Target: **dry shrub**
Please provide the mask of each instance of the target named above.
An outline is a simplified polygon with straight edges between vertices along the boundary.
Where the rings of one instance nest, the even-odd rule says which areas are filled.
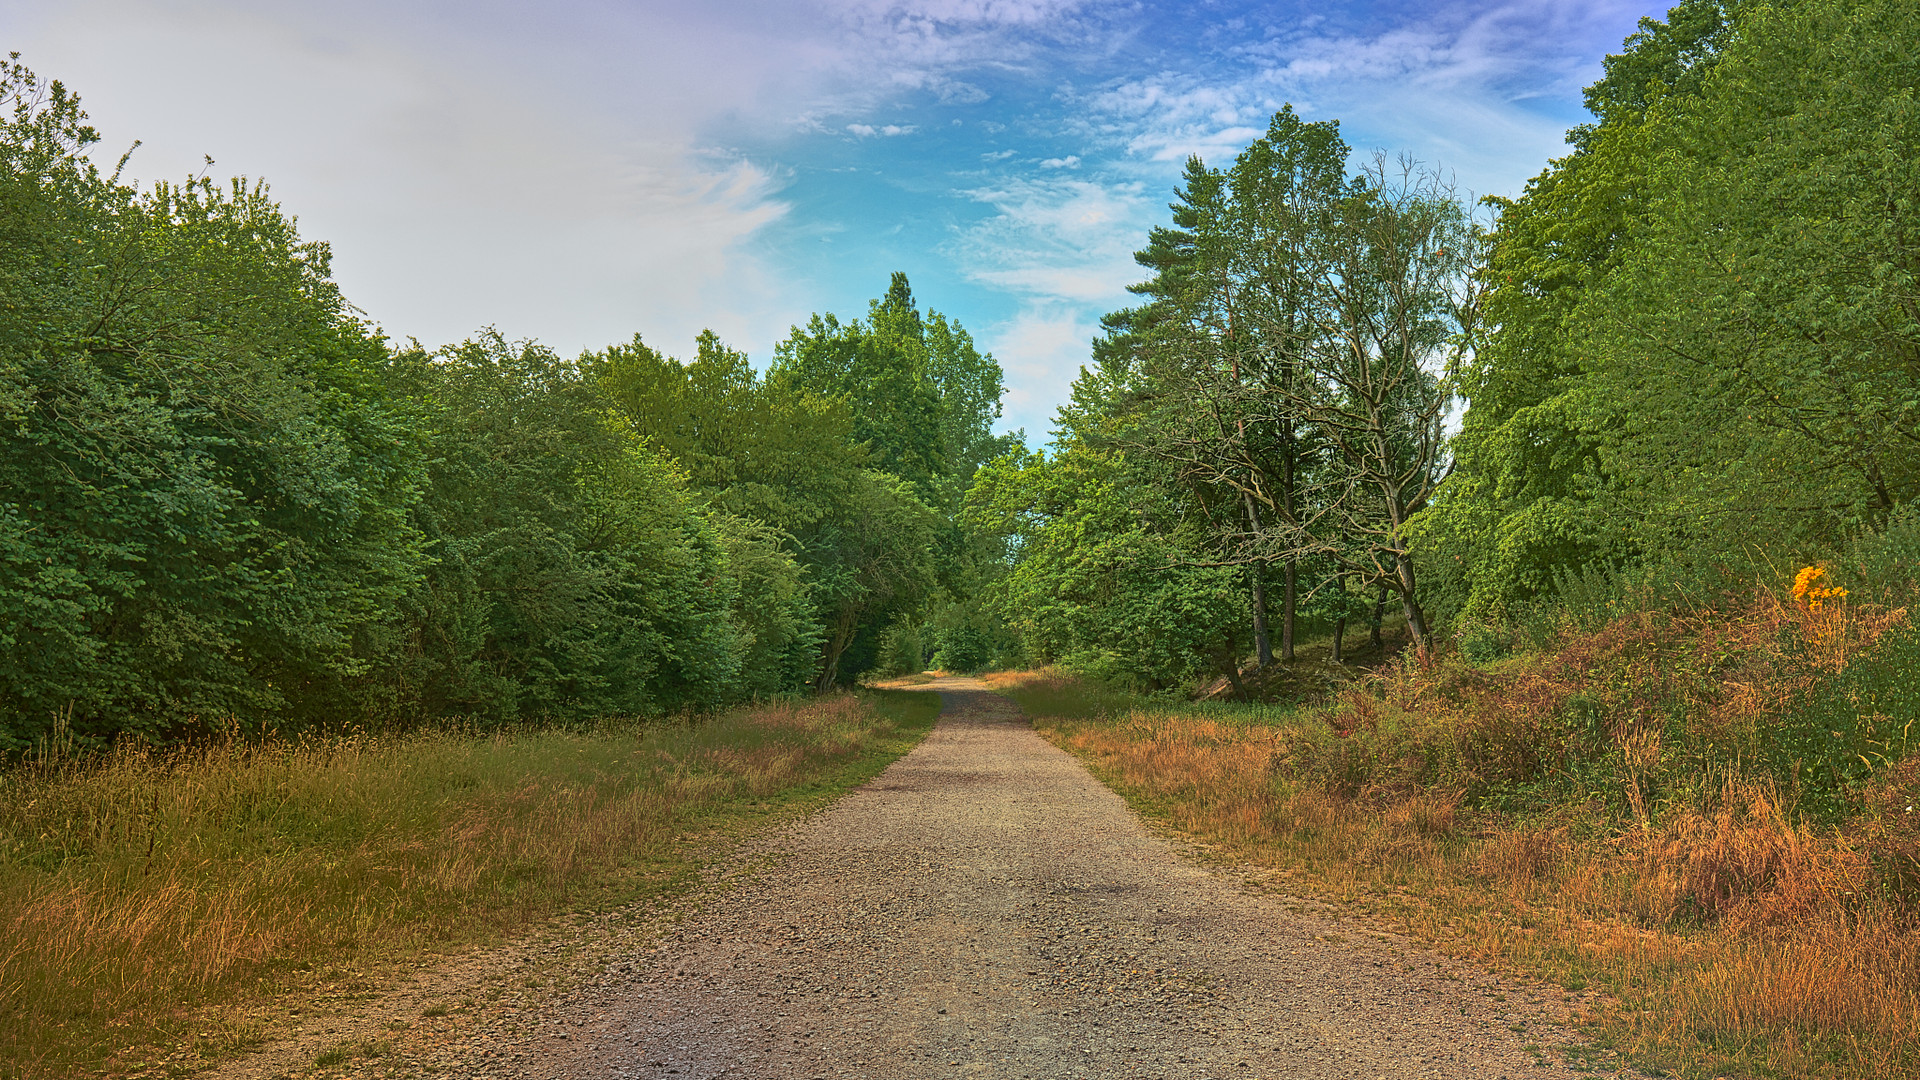
[[[1273,831],[1278,834],[1300,836],[1325,836],[1339,833],[1355,826],[1355,817],[1351,803],[1319,789],[1310,787],[1297,787],[1287,791],[1283,797],[1275,799],[1268,809],[1268,820]]]
[[[1755,784],[1743,788],[1745,798],[1710,813],[1687,811],[1669,815],[1655,827],[1634,833],[1635,855],[1640,864],[1640,886],[1649,912],[1704,921],[1726,919],[1741,924],[1780,924],[1841,907],[1863,891],[1869,879],[1870,864],[1857,848],[1839,836],[1816,836],[1807,826],[1793,824],[1785,818],[1769,785]]]
[[[1565,829],[1538,825],[1530,825],[1495,830],[1477,847],[1470,860],[1472,873],[1521,893],[1528,892],[1535,883],[1560,878],[1575,853]]]
[[[1785,1042],[1776,1051],[1781,1072],[1809,1075],[1894,1077],[1915,1075],[1920,1043],[1920,939],[1898,925],[1875,919],[1846,919],[1829,910],[1792,925],[1763,932],[1724,936],[1687,966],[1686,978],[1673,982],[1664,1019],[1683,1043],[1705,1036],[1720,1039],[1766,1034]]]
[[[1290,773],[1350,797],[1383,790],[1404,793],[1437,788],[1456,789],[1475,799],[1497,786],[1530,783],[1558,768],[1564,759],[1565,743],[1561,714],[1565,694],[1543,693],[1540,679],[1520,676],[1509,683],[1498,682],[1456,660],[1408,674],[1390,683],[1349,687],[1311,717],[1325,724],[1331,739],[1311,737],[1291,743]]]
[[[1382,816],[1384,824],[1391,829],[1410,832],[1423,837],[1441,836],[1453,832],[1457,823],[1461,793],[1439,791],[1420,793],[1397,801],[1388,807]]]
[[[1354,798],[1371,789],[1460,788],[1470,804],[1543,809],[1559,797],[1586,797],[1596,780],[1611,788],[1610,800],[1638,824],[1648,824],[1674,792],[1711,791],[1716,785],[1700,772],[1737,759],[1789,786],[1804,767],[1823,778],[1853,759],[1852,746],[1801,731],[1790,749],[1781,733],[1814,694],[1906,620],[1906,612],[1830,599],[1817,606],[1761,591],[1741,608],[1708,610],[1681,606],[1624,614],[1590,632],[1564,628],[1553,649],[1478,666],[1457,654],[1350,686],[1312,714],[1334,739],[1304,742],[1288,761],[1293,774]],[[1823,789],[1802,791],[1802,801],[1832,798]],[[1557,793],[1541,788],[1555,782],[1585,791]]]
[[[1121,788],[1166,807],[1180,827],[1213,835],[1234,844],[1268,834],[1276,798],[1270,778],[1275,745],[1268,733],[1201,718],[1170,716],[1135,711],[1122,721],[1107,723],[1067,722],[1053,724],[1048,730],[1062,746],[1091,760],[1105,777]]]

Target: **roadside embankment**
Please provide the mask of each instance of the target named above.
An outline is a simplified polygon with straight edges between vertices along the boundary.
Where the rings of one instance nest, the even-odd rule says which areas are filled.
[[[989,678],[1028,710],[1042,735],[1075,754],[1139,810],[1217,849],[1224,858],[1273,867],[1303,890],[1390,918],[1416,937],[1531,977],[1602,994],[1586,1022],[1598,1065],[1634,1062],[1692,1077],[1739,1075],[1801,1078],[1920,1077],[1920,810],[1920,764],[1904,740],[1920,690],[1919,644],[1903,613],[1761,602],[1743,613],[1640,612],[1585,631],[1571,628],[1543,649],[1474,663],[1458,655],[1356,684],[1319,707],[1187,705],[1129,699],[1051,671]]]
[[[836,796],[878,772],[924,736],[938,710],[932,695],[879,692],[744,709],[709,718],[473,732],[443,730],[283,742],[244,742],[165,752],[126,745],[102,755],[30,761],[0,777],[0,1076],[138,1075],[188,1068],[289,1034],[317,999],[370,994],[391,973],[443,951],[509,936],[561,912],[678,893],[696,879],[701,865],[747,828]]]

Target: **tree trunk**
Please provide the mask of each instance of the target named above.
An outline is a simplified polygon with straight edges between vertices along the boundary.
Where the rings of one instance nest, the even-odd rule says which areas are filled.
[[[1266,599],[1263,580],[1258,562],[1248,565],[1252,614],[1252,626],[1256,649],[1256,670],[1263,670],[1273,664],[1273,653],[1266,618]]]
[[[1387,596],[1387,586],[1382,582],[1378,587],[1378,591],[1370,620],[1370,645],[1377,650],[1384,650],[1384,644],[1382,634],[1382,626]]]
[[[823,669],[816,686],[817,691],[824,692],[831,689],[837,678],[838,665],[845,650],[850,644],[858,624],[857,611],[847,610],[842,612],[836,623],[833,633],[825,644]]]
[[[1250,590],[1252,609],[1252,621],[1255,640],[1257,670],[1263,670],[1273,663],[1271,639],[1266,620],[1266,603],[1262,564],[1257,557],[1249,565]],[[1256,504],[1251,494],[1242,492],[1242,502],[1257,553],[1262,537],[1262,525]]]
[[[1237,700],[1245,702],[1252,700],[1240,677],[1238,665],[1237,649],[1230,639],[1222,655],[1222,669],[1229,682]]]
[[[1331,662],[1338,664],[1344,662],[1343,646],[1344,632],[1348,619],[1347,576],[1342,573],[1335,576],[1334,584],[1339,600],[1339,613],[1336,618],[1332,638]]]
[[[1431,658],[1431,638],[1424,613],[1417,601],[1415,573],[1410,553],[1403,550],[1396,553],[1396,576],[1399,582],[1402,602],[1407,619],[1408,632],[1417,655],[1423,663]]]
[[[1296,621],[1298,598],[1298,567],[1296,559],[1288,558],[1284,565],[1284,583],[1282,624],[1282,659],[1290,664],[1295,658]]]

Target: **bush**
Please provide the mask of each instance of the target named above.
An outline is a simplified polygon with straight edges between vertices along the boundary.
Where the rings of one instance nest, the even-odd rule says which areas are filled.
[[[918,621],[910,618],[896,618],[882,634],[879,642],[875,667],[883,675],[894,676],[919,673],[928,666],[925,658],[922,632]]]
[[[1800,808],[1824,820],[1837,820],[1849,811],[1849,794],[1902,763],[1920,742],[1920,627],[1910,623],[1884,634],[1871,652],[1849,663],[1841,672],[1808,688],[1781,719],[1768,743],[1770,765],[1775,775],[1792,782]],[[1795,639],[1791,647],[1804,651],[1806,642]]]
[[[994,656],[994,643],[987,633],[967,624],[944,630],[939,636],[939,645],[930,665],[935,669],[958,672],[974,672],[989,666]]]

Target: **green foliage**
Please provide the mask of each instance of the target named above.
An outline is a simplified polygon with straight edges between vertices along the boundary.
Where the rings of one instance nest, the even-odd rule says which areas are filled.
[[[1847,815],[1855,794],[1920,748],[1920,627],[1910,623],[1885,634],[1868,655],[1855,660],[1836,676],[1818,681],[1794,706],[1764,744],[1767,766],[1791,788],[1801,808],[1819,820],[1834,821]]]
[[[1074,440],[1050,456],[1040,453],[1007,456],[984,468],[969,497],[967,514],[977,528],[1005,536],[1012,560],[1011,573],[993,585],[990,595],[1004,618],[1019,630],[1031,661],[1053,662],[1116,684],[1152,689],[1181,686],[1235,661],[1244,642],[1239,625],[1246,601],[1238,568],[1196,565],[1206,551],[1177,532],[1178,508],[1167,504],[1163,490],[1143,482],[1122,454],[1092,449]]]
[[[762,626],[776,641],[761,642],[735,619],[742,578],[728,562],[729,544],[690,500],[680,477],[636,436],[611,422],[602,400],[580,369],[535,344],[512,344],[492,333],[439,354],[404,358],[431,405],[435,453],[420,519],[434,564],[403,625],[407,660],[392,673],[400,702],[436,714],[456,713],[505,721],[525,716],[591,716],[717,705],[744,692],[743,658],[751,651],[777,650],[793,628]],[[776,594],[794,589],[762,555],[751,580]],[[752,564],[754,533],[735,527],[730,547]]]
[[[783,534],[760,522],[716,513],[709,518],[725,548],[726,569],[738,584],[732,608],[732,620],[748,641],[740,661],[740,689],[743,694],[759,697],[791,692],[807,685],[815,673],[824,632],[815,610],[814,595],[807,582],[806,569],[791,552]]]
[[[980,353],[965,329],[936,312],[920,313],[905,274],[894,273],[887,295],[871,302],[867,320],[842,323],[833,314],[817,315],[778,346],[766,383],[782,392],[811,395],[842,404],[850,411],[852,440],[865,451],[869,471],[849,486],[841,518],[825,521],[804,543],[828,629],[820,685],[850,679],[891,649],[889,664],[905,662],[896,643],[882,647],[882,627],[903,618],[922,620],[928,608],[977,612],[980,588],[1000,570],[989,543],[965,530],[957,519],[962,499],[979,466],[1019,442],[1019,436],[994,436],[990,427],[1000,414],[1001,371],[990,355]]]
[[[927,669],[927,654],[920,625],[911,617],[895,618],[879,639],[875,669],[882,674],[895,676],[919,673]]]
[[[1920,597],[1920,506],[1908,505],[1890,516],[1884,527],[1864,529],[1854,540],[1844,570],[1848,579],[1846,584],[1856,600],[1882,604],[1890,607],[1908,604]]]
[[[817,680],[821,689],[852,679],[865,669],[865,663],[841,669],[840,657],[862,637],[876,636],[888,615],[926,599],[936,586],[931,556],[940,517],[922,501],[908,480],[877,470],[868,470],[853,485],[843,514],[825,525],[814,542],[815,566],[822,570],[813,583],[827,615],[826,660]]]
[[[914,660],[895,627],[918,626],[926,603],[967,606],[981,576],[994,573],[990,559],[954,520],[961,496],[977,467],[1010,443],[990,430],[999,413],[1002,373],[992,357],[979,352],[965,329],[936,312],[920,313],[904,275],[895,274],[887,296],[871,303],[868,320],[843,323],[833,314],[817,315],[780,345],[767,377],[756,376],[744,356],[704,333],[694,362],[683,365],[639,341],[583,356],[583,368],[632,429],[684,468],[692,485],[711,505],[739,518],[760,522],[799,568],[812,622],[786,636],[818,647],[808,678],[822,686],[852,679],[874,663],[889,668]]]
[[[847,401],[813,392],[784,379],[759,379],[743,354],[724,345],[710,330],[699,337],[695,360],[684,365],[635,339],[580,358],[583,372],[634,433],[670,457],[687,476],[690,484],[717,508],[797,537],[834,515],[860,471],[873,463],[868,450],[855,442],[855,416]]]
[[[306,687],[336,687],[368,670],[367,632],[414,586],[422,567],[421,539],[409,516],[420,485],[421,444],[406,406],[384,392],[385,346],[355,320],[327,276],[327,248],[302,241],[260,185],[196,182],[139,193],[96,171],[83,152],[96,139],[73,97],[13,62],[0,71],[0,98],[12,112],[0,125],[0,558],[0,748],[26,746],[59,715],[72,731],[94,739],[127,730],[157,737],[220,715],[264,724],[307,710]]]
[[[1827,0],[1778,6],[1688,0],[1661,22],[1646,20],[1588,97],[1600,123],[1575,131],[1575,148],[1502,209],[1484,282],[1483,335],[1462,380],[1471,402],[1455,445],[1459,471],[1420,528],[1435,551],[1460,566],[1458,608],[1495,620],[1550,592],[1557,577],[1591,561],[1666,566],[1748,565],[1769,551],[1785,560],[1842,545],[1850,532],[1883,526],[1919,493],[1920,325],[1914,321],[1916,206],[1904,193],[1920,188],[1920,116],[1911,48],[1920,20],[1911,4]]]
[[[158,741],[231,726],[284,731],[453,716],[491,723],[704,709],[852,677],[870,658],[879,627],[940,595],[952,605],[990,568],[951,518],[974,468],[1008,444],[992,435],[1001,372],[957,323],[916,309],[903,275],[862,325],[819,319],[789,342],[768,379],[707,332],[686,366],[634,340],[568,363],[541,346],[486,332],[455,347],[395,350],[357,320],[329,277],[327,247],[303,241],[262,185],[198,180],[139,191],[97,171],[84,153],[98,139],[65,87],[41,81],[13,59],[0,76],[0,638],[0,751],[27,748],[51,731],[85,744],[128,734]]]
[[[905,275],[896,273],[886,299],[872,301],[868,320],[842,324],[833,314],[815,315],[804,330],[798,327],[777,347],[772,376],[820,396],[845,399],[852,405],[854,439],[870,448],[873,466],[915,484],[925,498],[933,496],[937,478],[947,472],[947,434],[940,386],[931,375],[924,321],[914,303]]]

